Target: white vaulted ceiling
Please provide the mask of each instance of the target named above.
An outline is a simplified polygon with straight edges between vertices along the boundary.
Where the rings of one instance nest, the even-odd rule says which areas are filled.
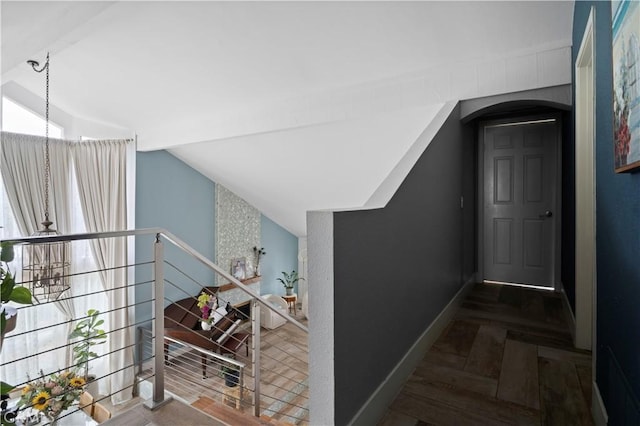
[[[167,149],[205,175],[231,189],[281,225],[298,235],[306,235],[305,212],[312,209],[349,208],[365,204],[446,101],[566,83],[571,70],[566,51],[570,48],[573,1],[336,2],[225,2],[203,1],[40,2],[2,1],[2,84],[6,94],[32,93],[42,97],[42,78],[27,67],[26,59],[42,59],[51,51],[51,99],[57,108],[79,119],[96,122],[137,134],[139,150]],[[108,133],[87,136],[109,137]]]

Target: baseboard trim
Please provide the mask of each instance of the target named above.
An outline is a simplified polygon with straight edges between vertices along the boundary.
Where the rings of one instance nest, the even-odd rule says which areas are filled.
[[[563,304],[565,316],[569,324],[573,342],[575,347],[576,331],[576,323],[575,316],[571,308],[566,292],[565,292],[563,284],[560,284],[560,289],[561,297]]]
[[[592,405],[591,409],[594,422],[595,426],[606,426],[608,423],[608,415],[597,384],[594,380],[592,383]]]
[[[400,361],[373,393],[349,423],[353,426],[378,424],[386,412],[388,407],[400,391],[408,378],[413,372],[428,350],[440,335],[454,316],[457,310],[476,282],[475,273],[461,288],[447,305],[412,346]]]

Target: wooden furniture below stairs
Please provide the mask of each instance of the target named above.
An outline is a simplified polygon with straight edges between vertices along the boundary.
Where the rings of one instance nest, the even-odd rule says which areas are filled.
[[[178,301],[167,306],[164,311],[165,323],[165,336],[215,353],[234,353],[241,347],[243,343],[247,344],[248,336],[243,333],[234,333],[242,321],[237,315],[237,311],[228,305],[228,311],[222,318],[212,325],[211,330],[201,330],[201,312],[197,305],[197,297],[190,297]],[[206,377],[207,354],[201,353],[203,377]],[[165,353],[165,363],[168,359],[170,341],[165,341],[164,347]],[[217,287],[208,287],[203,290],[215,295]]]

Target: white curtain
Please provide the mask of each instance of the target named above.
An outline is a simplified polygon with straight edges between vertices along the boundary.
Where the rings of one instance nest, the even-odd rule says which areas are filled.
[[[116,351],[131,343],[128,330],[109,332],[126,326],[128,322],[127,309],[119,309],[127,304],[127,290],[103,291],[114,286],[126,287],[126,268],[120,273],[83,274],[72,279],[73,298],[61,300],[55,303],[23,307],[11,344],[4,345],[1,357],[2,363],[17,359],[22,360],[1,366],[0,373],[4,380],[14,384],[20,384],[39,375],[41,369],[46,373],[65,368],[72,364],[67,350],[53,348],[66,344],[66,338],[73,324],[49,327],[83,315],[90,308],[104,312],[115,310],[105,316],[104,328],[109,334],[108,344],[93,348],[100,355],[116,350],[114,354],[92,360],[90,368],[97,377],[108,376],[100,384],[101,394],[112,393],[114,402],[123,402],[131,398],[131,388],[116,392],[133,383],[132,353],[131,349]],[[126,180],[120,177],[124,142],[76,142],[50,139],[50,219],[61,233],[96,232],[126,229],[126,202]],[[44,137],[1,132],[0,156],[4,195],[11,206],[12,218],[3,219],[3,238],[14,238],[31,235],[44,219]],[[126,241],[101,241],[97,247],[90,247],[87,241],[75,241],[72,247],[72,273],[81,273],[126,264]],[[79,171],[75,173],[72,156],[75,152]],[[46,353],[46,355],[22,359],[26,354]],[[14,265],[21,265],[20,250],[18,250]],[[35,329],[40,332],[14,336]],[[112,377],[106,374],[110,372],[118,372]],[[113,166],[111,159],[119,165]],[[103,212],[102,208],[113,209]],[[96,144],[93,148],[87,144]]]
[[[44,220],[45,204],[45,147],[46,139],[43,137],[6,132],[2,132],[2,142],[1,171],[6,193],[13,211],[20,234],[26,236],[31,235],[37,230],[42,228],[41,224]],[[50,168],[49,197],[49,218],[53,223],[52,227],[62,234],[71,233],[70,190],[70,157],[69,142],[58,139],[49,139]],[[71,320],[76,317],[73,300],[64,296],[70,296],[68,291],[53,304],[60,310],[68,324],[62,331],[68,335],[72,327]],[[34,310],[24,317],[27,327],[43,326],[37,315],[45,318],[46,314],[42,309],[39,313]],[[19,346],[42,350],[43,342],[31,339],[21,338],[22,342]],[[69,345],[64,355],[65,365],[60,367],[65,367],[71,364],[71,348]],[[27,371],[38,371],[42,366],[33,360],[28,363]],[[24,194],[31,194],[27,198]]]
[[[2,132],[2,174],[8,197],[16,218],[20,232],[26,236],[31,235],[37,230],[41,228],[40,224],[44,220],[45,200],[45,137]],[[70,232],[70,217],[68,205],[70,181],[69,177],[70,157],[69,142],[57,139],[50,139],[49,144],[50,159],[49,212],[49,219],[54,223],[53,227],[62,233]],[[30,194],[29,198],[23,195]]]
[[[127,146],[134,142],[126,140],[110,140],[96,141],[92,140],[73,144],[72,149],[81,204],[87,230],[91,232],[119,231],[127,229]],[[91,248],[99,268],[104,270],[101,274],[102,284],[107,293],[112,311],[109,316],[112,331],[108,337],[109,350],[113,351],[109,360],[109,369],[113,374],[109,376],[109,387],[113,403],[118,404],[131,399],[132,385],[134,380],[133,361],[133,352],[131,348],[123,349],[133,342],[129,328],[127,278],[127,268],[112,269],[127,264],[127,242],[125,238],[93,239]]]

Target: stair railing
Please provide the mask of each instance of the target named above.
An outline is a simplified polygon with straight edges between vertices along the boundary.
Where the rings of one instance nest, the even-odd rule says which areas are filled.
[[[22,238],[6,240],[15,244],[26,244],[68,241],[91,240],[100,238],[139,237],[154,237],[153,260],[144,264],[152,263],[152,298],[152,315],[151,328],[153,345],[148,348],[152,356],[148,359],[144,359],[145,350],[142,345],[138,346],[138,367],[139,374],[143,369],[142,364],[152,363],[152,373],[145,378],[152,380],[152,397],[144,404],[152,410],[168,401],[165,390],[167,377],[164,355],[165,351],[165,343],[185,343],[165,338],[164,332],[165,326],[164,310],[166,305],[176,301],[168,299],[165,289],[171,282],[166,276],[165,241],[197,261],[207,269],[223,277],[247,296],[251,306],[250,322],[251,326],[251,365],[245,368],[243,363],[225,357],[215,353],[208,354],[215,364],[221,366],[226,363],[241,365],[241,370],[253,378],[251,385],[253,416],[272,417],[283,405],[290,404],[294,407],[290,413],[286,415],[287,423],[298,423],[308,421],[308,376],[306,354],[300,356],[297,348],[295,354],[288,349],[297,343],[289,340],[296,340],[304,343],[299,345],[305,352],[308,328],[289,314],[273,307],[254,290],[201,254],[179,238],[161,228],[55,236]],[[277,344],[268,343],[270,350],[279,352],[266,353],[262,349],[263,341],[260,320],[260,312],[264,309],[284,319],[290,330],[296,330],[301,335],[291,339],[284,331],[272,330],[264,334],[269,338],[275,338]],[[271,393],[263,393],[264,385],[276,389]],[[145,302],[136,300],[135,305],[123,308],[132,309]],[[292,360],[281,368],[277,363],[283,363],[282,359]],[[270,362],[273,367],[265,367],[265,360]],[[276,347],[280,341],[284,342],[281,349]],[[139,267],[135,264],[124,267]],[[202,289],[207,285],[198,284]],[[203,351],[195,347],[195,352]],[[265,378],[273,382],[264,382]],[[145,334],[138,333],[137,337]]]

